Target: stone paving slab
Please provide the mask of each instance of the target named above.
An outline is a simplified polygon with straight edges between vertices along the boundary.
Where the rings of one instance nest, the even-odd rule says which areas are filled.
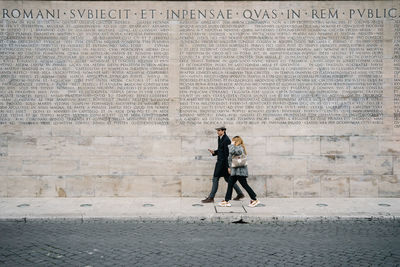
[[[260,198],[261,206],[254,208],[247,207],[249,200],[232,201],[232,208],[222,208],[217,206],[218,200],[214,203],[202,204],[200,198],[0,198],[0,220],[61,219],[79,219],[86,220],[103,218],[108,219],[117,219],[187,221],[226,221],[230,222],[242,219],[255,222],[259,221],[282,220],[307,220],[359,218],[391,218],[396,219],[400,218],[400,198],[345,198],[341,199],[331,198],[292,198],[288,199],[276,198]]]
[[[217,214],[226,213],[233,213],[246,215],[247,211],[242,201],[231,201],[231,207],[221,207],[217,204],[219,203],[215,203],[215,209]]]

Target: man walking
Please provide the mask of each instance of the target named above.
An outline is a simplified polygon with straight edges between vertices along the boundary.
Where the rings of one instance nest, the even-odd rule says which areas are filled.
[[[209,149],[209,151],[213,156],[217,156],[217,161],[215,167],[213,178],[213,182],[212,189],[210,195],[206,199],[202,200],[202,203],[209,203],[214,202],[214,198],[216,193],[218,189],[218,185],[220,177],[224,177],[224,178],[227,183],[229,178],[228,167],[229,169],[228,160],[229,152],[228,145],[231,144],[231,140],[229,138],[226,134],[226,128],[224,127],[217,128],[218,142],[218,149],[214,151],[214,150]],[[240,189],[236,183],[234,188],[238,195],[233,200],[239,200],[245,197]]]

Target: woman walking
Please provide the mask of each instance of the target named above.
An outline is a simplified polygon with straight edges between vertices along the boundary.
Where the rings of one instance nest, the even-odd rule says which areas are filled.
[[[249,207],[255,207],[261,202],[256,198],[256,194],[248,184],[247,182],[248,172],[247,164],[244,166],[232,166],[232,161],[233,157],[244,155],[248,155],[246,149],[242,139],[240,136],[235,136],[232,140],[232,144],[228,146],[229,150],[229,154],[228,161],[229,167],[228,171],[230,175],[228,183],[228,188],[225,196],[225,200],[219,203],[219,206],[225,207],[229,207],[232,205],[228,202],[231,200],[232,196],[233,187],[237,181],[238,181],[247,192],[251,199]]]

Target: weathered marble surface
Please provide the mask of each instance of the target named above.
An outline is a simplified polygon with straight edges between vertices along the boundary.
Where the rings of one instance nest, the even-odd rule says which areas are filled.
[[[398,28],[400,17],[400,3],[395,1],[307,2],[214,2],[212,9],[224,11],[225,19],[166,19],[167,12],[173,10],[210,9],[210,2],[25,2],[1,1],[0,52],[25,51],[20,59],[5,53],[0,78],[0,114],[17,114],[10,121],[0,116],[0,197],[164,197],[169,196],[202,197],[209,193],[215,160],[206,149],[216,149],[217,140],[214,128],[222,123],[227,127],[229,136],[240,135],[245,141],[249,155],[249,182],[260,197],[400,197],[400,128],[399,118],[400,102],[395,96],[400,92],[400,32]],[[321,59],[323,65],[301,52],[299,56],[290,56],[289,51],[278,53],[275,65],[264,67],[257,65],[261,73],[284,67],[281,61],[290,59],[291,67],[298,68],[298,79],[308,79],[300,70],[314,66],[318,77],[310,81],[322,87],[305,87],[304,90],[279,87],[276,76],[258,77],[275,83],[263,87],[258,84],[239,84],[230,89],[222,85],[235,79],[235,75],[214,77],[227,66],[235,66],[235,62],[222,62],[232,56],[243,55],[237,71],[246,70],[252,62],[267,64],[271,58],[259,59],[256,53],[267,54],[271,51],[264,47],[259,51],[246,49],[246,43],[253,43],[246,34],[256,34],[252,25],[247,32],[240,26],[250,22],[242,16],[245,9],[253,13],[267,10],[272,18],[272,9],[278,10],[276,19],[264,19],[258,21],[276,26],[275,20],[284,24],[310,22],[320,26],[314,40],[326,40],[337,47],[356,44],[347,42],[349,37],[341,31],[355,21],[369,22],[359,30],[374,26],[374,35],[383,37],[375,45],[380,56],[364,74],[382,73],[379,82],[370,81],[365,77],[360,80],[368,85],[356,90],[357,76],[350,76],[348,89],[355,94],[365,94],[369,90],[377,94],[376,98],[360,98],[346,106],[345,100],[338,100],[337,110],[343,109],[343,116],[348,118],[347,123],[336,123],[328,119],[329,113],[316,108],[315,100],[328,95],[342,94],[346,99],[346,86],[333,87],[323,84],[330,78],[321,74],[323,70],[337,68],[335,58]],[[53,39],[40,35],[39,29],[52,24],[52,19],[16,18],[19,12],[32,10],[35,17],[39,10],[61,10],[60,18],[53,21],[66,20],[70,28],[72,20],[77,24],[90,25],[85,36],[75,35],[76,39],[54,39],[67,47],[62,62],[56,62],[57,52],[43,48],[43,55],[33,55],[37,46],[18,48],[25,38],[6,26],[23,21],[32,24],[36,32],[30,35],[36,45]],[[75,93],[77,102],[72,101],[59,122],[44,125],[22,123],[33,118],[31,112],[47,105],[38,103],[28,110],[25,101],[22,109],[16,93],[33,88],[45,99],[55,92],[61,97]],[[280,124],[249,111],[235,118],[226,109],[238,99],[240,108],[251,110],[257,105],[274,118],[272,111],[260,99],[273,91],[283,93],[278,97],[294,99],[296,94],[309,97],[313,95],[312,103],[305,100],[284,107]],[[102,99],[108,101],[108,117],[82,123],[72,122],[74,112],[81,111],[86,107],[77,98],[97,88],[105,88],[111,93]],[[196,55],[191,52],[196,42],[184,38],[201,38],[190,33],[188,21],[208,22],[200,34],[214,36],[218,35],[230,42],[232,51],[226,51],[210,44]],[[84,65],[77,73],[72,59],[73,51],[81,53],[87,62],[99,56],[118,55],[118,59],[104,59],[110,66],[104,68],[103,77],[94,75],[89,83],[87,71],[99,69],[93,65]],[[127,19],[123,11],[122,19],[70,19],[72,8],[77,16],[77,9],[131,10]],[[211,97],[211,101],[218,100],[206,86],[226,88],[223,95],[235,97],[227,99],[221,111],[213,101],[208,107],[216,110],[216,117],[208,117],[201,112],[201,97]],[[118,27],[121,43],[114,43],[105,50],[95,47],[101,38],[95,31],[109,23],[114,25],[121,22]],[[137,32],[141,37],[124,35],[124,30],[139,23],[147,30]],[[141,106],[139,113],[130,105],[120,108],[117,103],[137,97],[134,103]],[[293,118],[314,114],[319,117],[300,122],[290,118],[287,112],[294,107]],[[324,36],[322,29],[338,22],[336,36]],[[192,84],[186,78],[201,79],[195,72],[183,73],[201,67],[205,74],[200,82]],[[286,38],[293,38],[295,48],[304,36],[297,36],[295,32],[286,32]],[[287,19],[287,10],[301,11],[301,17]],[[214,25],[220,21],[239,23],[223,29]],[[85,42],[86,48],[72,48],[79,38],[92,41]],[[217,197],[222,197],[227,189],[222,177]],[[338,18],[329,18],[329,9],[339,10]],[[44,80],[42,70],[47,68],[50,81]],[[25,86],[40,79],[45,85]],[[69,74],[74,83],[61,83]],[[200,120],[193,124],[184,122],[184,118]],[[220,57],[221,63],[215,58],[208,58],[206,52]],[[368,118],[369,109],[381,112]],[[189,87],[197,94],[185,97]],[[396,17],[382,16],[390,9]],[[227,9],[232,10],[232,19],[226,19]],[[302,31],[310,36],[316,33],[311,29]],[[113,33],[107,31],[107,38],[112,43]],[[182,111],[188,112],[193,109],[200,114],[195,116]],[[22,74],[12,73],[6,69],[21,70]],[[163,71],[163,74],[147,74],[154,70]],[[20,118],[17,111],[23,110],[27,114]],[[133,64],[123,68],[111,64]],[[129,73],[126,78],[118,77],[120,73]],[[217,63],[224,67],[212,71]],[[239,77],[250,79],[249,72]],[[92,55],[83,54],[90,49],[94,51]],[[151,19],[151,9],[158,10]],[[151,117],[148,124],[144,123],[147,115]],[[145,50],[141,54],[135,43]],[[299,80],[299,84],[307,85],[311,83]],[[125,95],[118,97],[119,90],[123,90]],[[359,122],[353,115],[360,112]],[[31,73],[31,77],[23,77],[23,73]],[[118,84],[130,80],[131,85]],[[279,83],[289,82],[279,77]],[[16,65],[19,61],[31,64]],[[36,61],[30,61],[28,56],[33,56]],[[122,116],[127,109],[132,113]],[[105,87],[102,81],[112,83]],[[274,38],[280,37],[275,29]],[[141,92],[145,99],[138,100]],[[218,86],[211,84],[216,79]],[[24,80],[24,85],[15,84]],[[182,102],[190,99],[194,102]]]

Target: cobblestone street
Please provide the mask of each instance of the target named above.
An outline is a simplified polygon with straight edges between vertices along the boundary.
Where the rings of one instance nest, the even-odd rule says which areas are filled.
[[[368,220],[305,222],[273,222],[261,224],[238,224],[206,223],[190,224],[186,223],[115,221],[94,221],[84,222],[76,221],[56,221],[10,222],[4,221],[0,223],[0,265],[5,266],[178,266],[289,266],[294,265],[313,266],[400,266],[400,222],[393,220]]]

